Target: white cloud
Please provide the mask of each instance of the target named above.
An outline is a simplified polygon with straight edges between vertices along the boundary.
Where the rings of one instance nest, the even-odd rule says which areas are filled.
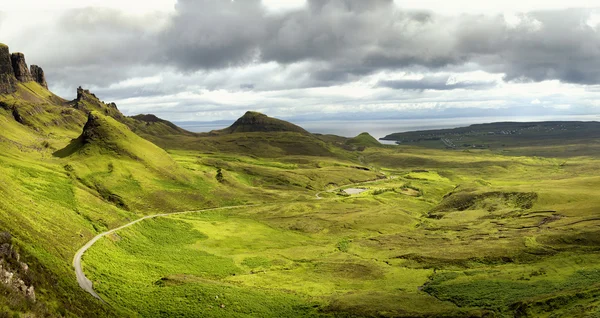
[[[320,17],[321,28],[309,24],[314,22],[309,13],[301,12],[288,24],[297,38],[281,32],[282,36],[268,43],[278,49],[288,44],[282,52],[273,53],[274,58],[249,64],[222,63],[218,68],[184,66],[179,70],[172,64],[162,64],[152,57],[141,63],[143,53],[151,50],[136,44],[138,39],[153,39],[172,20],[175,0],[124,1],[120,0],[62,0],[50,1],[28,0],[12,1],[0,0],[1,19],[0,38],[14,50],[25,51],[29,63],[45,66],[52,89],[59,81],[53,77],[62,70],[63,87],[57,92],[73,96],[75,86],[86,85],[102,99],[115,102],[126,114],[153,113],[170,120],[198,120],[205,121],[235,118],[248,109],[263,111],[271,115],[285,117],[308,114],[357,112],[371,114],[388,112],[400,114],[409,110],[440,110],[454,108],[481,110],[508,108],[573,110],[583,106],[592,112],[600,107],[591,81],[578,81],[577,77],[585,78],[585,71],[593,71],[586,61],[595,62],[594,35],[584,34],[579,40],[567,34],[557,36],[554,41],[544,41],[565,26],[558,23],[553,30],[549,28],[554,20],[571,22],[558,12],[555,17],[538,16],[544,23],[524,11],[590,6],[592,1],[479,1],[462,0],[450,1],[404,0],[395,2],[400,8],[423,9],[443,14],[482,13],[494,16],[488,19],[477,16],[450,18],[417,14],[407,21],[400,18],[407,12],[383,12],[397,27],[387,30],[377,17],[373,19],[349,15],[338,21],[329,16]],[[582,68],[566,69],[563,77],[552,75],[544,67],[535,83],[503,80],[511,60],[530,62],[533,66],[551,64],[550,71],[560,71],[560,66],[583,63]],[[274,17],[283,16],[306,5],[304,0],[262,0]],[[559,52],[578,51],[580,42],[590,46],[585,55],[545,60],[557,46]],[[580,24],[597,30],[600,23],[600,11],[591,10],[588,19],[585,11]],[[233,31],[223,32],[219,40],[244,33],[243,27],[250,25],[233,16]],[[78,10],[61,24],[58,17],[67,10],[91,6],[102,7],[114,10]],[[344,28],[362,21],[365,27],[373,26],[376,32],[353,33]],[[386,81],[412,81],[413,88],[377,85]],[[200,24],[189,39],[195,45],[204,29]],[[574,82],[589,85],[567,84],[546,78],[562,78],[567,80],[571,75]],[[535,54],[520,57],[519,48],[530,48]],[[224,22],[217,17],[212,26],[217,30],[226,30],[219,24]],[[193,46],[180,50],[205,52],[206,48]],[[321,43],[315,40],[329,31],[333,31]],[[373,55],[372,59],[360,59],[362,51]],[[191,14],[183,26],[199,19]],[[247,39],[250,48],[256,45],[253,35]],[[423,55],[431,66],[420,65]],[[461,42],[454,37],[461,27]],[[82,27],[71,30],[73,21]],[[521,70],[526,68],[516,63],[514,69]],[[195,62],[205,60],[191,55]],[[31,41],[32,35],[38,36],[39,41]],[[456,46],[466,46],[455,53]],[[314,27],[313,34],[304,29]],[[174,31],[173,38],[182,35]],[[373,40],[375,34],[381,39]]]
[[[475,0],[457,0],[451,1],[429,0],[394,0],[397,5],[406,9],[427,10],[449,15],[455,15],[464,13],[487,14],[498,14],[506,12],[526,12],[540,10],[558,10],[572,8],[595,8],[600,7],[600,5],[597,1],[589,0],[572,0],[568,1],[560,0],[508,0],[504,1],[500,0],[491,0],[487,1]]]

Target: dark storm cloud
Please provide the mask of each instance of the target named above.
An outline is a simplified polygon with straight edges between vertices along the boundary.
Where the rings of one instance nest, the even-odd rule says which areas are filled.
[[[415,90],[419,91],[426,90],[442,90],[465,89],[481,89],[493,87],[496,83],[492,82],[485,82],[481,81],[477,82],[473,81],[469,82],[453,82],[450,76],[429,76],[431,77],[426,77],[416,80],[397,80],[381,81],[376,85],[379,87],[386,87],[396,89]]]
[[[257,55],[261,43],[266,36],[266,30],[265,26],[267,22],[266,12],[260,0],[230,1],[213,0],[180,0],[176,6],[177,13],[173,18],[169,26],[158,38],[162,48],[157,54],[158,62],[163,61],[173,63],[185,71],[192,71],[203,68],[216,68],[240,65],[251,63]]]
[[[316,84],[342,83],[356,76],[361,76],[381,70],[395,70],[415,66],[436,69],[459,66],[469,62],[478,64],[480,68],[488,71],[506,73],[508,80],[528,80],[539,81],[556,78],[565,82],[591,84],[600,81],[600,39],[598,31],[585,24],[589,16],[590,10],[570,10],[535,12],[521,15],[516,25],[508,26],[503,16],[466,15],[446,17],[424,12],[408,12],[399,10],[392,1],[333,0],[329,1],[310,0],[304,8],[278,15],[268,14],[259,1],[180,0],[178,7],[179,13],[174,17],[165,39],[167,59],[183,69],[216,68],[259,61],[274,61],[284,64],[306,61],[326,62],[313,75]]]
[[[507,27],[499,17],[494,19],[470,18],[462,22],[457,33],[458,44],[457,50],[470,55],[470,60],[480,63],[484,69],[496,72],[505,72],[508,80],[521,79],[539,81],[550,79],[558,79],[564,82],[586,84],[596,84],[600,82],[600,33],[597,27],[593,28],[586,23],[589,18],[590,10],[570,9],[570,10],[534,12],[521,16],[521,23],[513,28]]]
[[[37,52],[36,62],[51,70],[47,73],[50,81],[105,86],[133,76],[144,76],[143,68],[149,72],[169,68],[185,73],[243,66],[254,63],[275,62],[285,66],[300,62],[311,64],[307,68],[308,78],[301,78],[303,87],[335,85],[354,80],[381,70],[393,71],[420,68],[426,71],[450,71],[470,67],[496,73],[505,73],[508,81],[537,81],[556,79],[571,83],[594,84],[600,82],[600,34],[598,29],[586,25],[591,10],[567,10],[534,12],[521,15],[516,23],[508,25],[502,15],[491,16],[477,15],[443,16],[430,12],[402,11],[390,0],[309,0],[304,7],[282,13],[269,12],[259,0],[178,0],[175,14],[149,15],[134,18],[114,10],[91,8],[72,10],[66,13],[52,29],[23,31],[24,39],[37,38],[25,44],[27,52]],[[443,88],[463,88],[458,85],[444,86],[434,81],[419,83],[379,83],[384,86],[397,87],[416,85]],[[290,82],[289,87],[298,87],[297,83]]]

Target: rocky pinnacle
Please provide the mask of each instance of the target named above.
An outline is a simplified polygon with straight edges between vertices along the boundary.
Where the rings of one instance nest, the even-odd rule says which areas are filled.
[[[42,68],[36,65],[31,65],[30,70],[31,68],[31,74],[33,78],[34,82],[35,81],[48,90],[48,86],[45,77],[44,72]]]
[[[16,78],[21,82],[29,82],[34,80],[25,61],[24,53],[12,53],[11,56],[12,65],[14,72]]]
[[[16,91],[16,80],[12,66],[11,57],[8,46],[0,43],[0,94],[8,94],[12,93]]]

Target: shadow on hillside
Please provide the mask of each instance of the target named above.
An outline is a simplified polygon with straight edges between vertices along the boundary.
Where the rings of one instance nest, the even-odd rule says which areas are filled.
[[[52,154],[55,157],[64,158],[69,156],[73,154],[79,150],[83,146],[83,142],[80,137],[76,139],[73,139],[67,146],[62,149],[58,150]]]

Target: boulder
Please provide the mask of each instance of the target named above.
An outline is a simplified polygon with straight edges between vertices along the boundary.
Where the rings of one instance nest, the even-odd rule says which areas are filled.
[[[14,72],[15,77],[21,82],[28,82],[33,81],[33,78],[28,67],[27,66],[24,55],[23,53],[12,53],[11,56],[12,67]]]
[[[11,57],[8,46],[0,43],[0,94],[7,94],[14,93],[16,90],[17,81],[14,75],[12,64]]]
[[[44,72],[42,68],[36,65],[31,65],[30,70],[31,68],[31,75],[36,82],[48,90],[48,86],[46,81]]]

